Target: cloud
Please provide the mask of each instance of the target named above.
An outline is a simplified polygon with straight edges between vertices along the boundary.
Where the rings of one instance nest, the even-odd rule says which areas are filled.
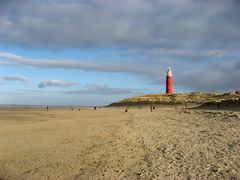
[[[28,81],[29,79],[29,78],[22,76],[18,76],[12,75],[14,76],[0,76],[0,78],[6,81]]]
[[[151,70],[145,68],[145,64],[135,63],[134,63],[127,61],[120,61],[122,62],[116,61],[116,62],[112,60],[112,61],[86,61],[80,60],[76,61],[70,60],[49,60],[35,59],[31,59],[20,56],[14,54],[4,53],[0,53],[0,57],[4,61],[0,61],[0,65],[21,66],[33,67],[44,68],[54,68],[71,69],[75,69],[87,71],[91,71],[112,72],[122,73],[139,74],[144,74],[153,75],[159,71],[159,70],[153,67]]]
[[[184,88],[184,87],[192,90],[193,91],[234,91],[240,89],[239,76],[240,78],[240,61],[234,61],[232,62],[226,62],[218,64],[213,65],[209,65],[206,67],[198,68],[194,68],[190,70],[180,73],[177,75],[175,75],[174,80],[175,86]]]
[[[21,66],[41,68],[50,68],[73,69],[81,70],[86,71],[94,71],[114,73],[126,73],[134,75],[138,77],[146,78],[146,82],[152,83],[156,85],[164,85],[165,81],[165,72],[167,65],[168,61],[160,61],[152,62],[148,61],[142,62],[133,61],[135,62],[123,61],[92,61],[55,60],[51,60],[31,59],[13,54],[5,53],[0,53],[0,60],[1,58],[0,64],[5,65]],[[185,89],[189,89],[193,91],[198,91],[202,90],[207,91],[222,91],[240,89],[238,81],[238,77],[240,77],[240,68],[239,61],[235,60],[215,61],[210,63],[198,64],[194,61],[182,62],[178,62],[181,60],[171,60],[172,67],[173,71],[175,87],[180,87]],[[204,51],[204,56],[213,56],[221,54],[221,52],[215,51]],[[83,93],[85,91],[79,91]]]
[[[217,60],[223,58],[223,57],[233,53],[236,51],[228,51],[221,49],[190,49],[192,48],[184,49],[172,49],[160,48],[156,48],[146,49],[143,48],[139,49],[132,49],[126,52],[123,52],[123,55],[127,56],[131,56],[135,57],[140,54],[142,57],[143,55],[152,58],[150,59],[155,59],[172,58],[176,58],[179,60],[183,59],[196,62],[196,60],[201,61],[207,61],[210,59],[215,59]]]
[[[110,87],[106,85],[90,84],[92,85],[87,85],[85,89],[81,90],[69,91],[64,92],[64,93],[69,94],[78,94],[95,95],[116,95],[129,94],[136,90],[133,89],[123,88]]]
[[[68,87],[80,85],[77,83],[69,82],[58,80],[44,80],[46,81],[42,81],[38,86],[39,88],[54,87],[59,87],[63,88]]]
[[[240,26],[239,20],[240,12],[240,3],[236,0],[213,0],[207,1],[185,0],[172,1],[164,0],[147,0],[131,0],[127,1],[109,0],[84,0],[76,1],[62,0],[22,1],[20,2],[15,0],[10,3],[4,0],[1,6],[2,11],[0,18],[0,37],[1,43],[36,48],[49,48],[53,49],[76,48],[111,47],[139,47],[143,48],[161,47],[174,48],[187,47],[238,48],[240,40],[239,32]]]
[[[39,68],[35,70],[39,73],[53,71],[59,73],[64,72],[55,69],[86,71],[93,71],[101,77],[101,72],[107,72],[110,79],[122,77],[127,78],[132,76],[129,81],[136,83],[140,79],[144,88],[161,88],[165,86],[165,76],[168,65],[173,69],[174,90],[199,91],[231,91],[239,88],[240,66],[240,55],[239,51],[240,45],[240,5],[239,0],[158,0],[70,0],[26,0],[22,1],[16,0],[0,0],[0,35],[1,49],[12,53],[0,53],[0,68],[4,68],[4,72],[10,70],[18,71],[26,70],[25,73],[31,73],[31,68]],[[98,96],[103,101],[111,101],[115,98],[120,97],[122,92],[122,97],[135,94],[135,90],[101,85],[89,85],[81,89],[61,92],[57,88],[55,101],[57,103],[75,102],[77,104],[82,101],[70,94],[81,94],[77,97],[89,100],[83,95],[92,94],[102,95],[112,94],[117,96]],[[38,89],[40,96],[26,92],[21,101],[25,102],[42,101],[49,101],[49,98],[40,97],[54,97],[46,90]],[[97,58],[92,60],[78,59],[50,59],[54,57],[61,57],[60,50],[65,57],[73,51],[78,53],[73,53],[69,57],[92,57]],[[39,84],[40,87],[67,87],[71,85],[44,81]],[[16,102],[15,97],[11,95],[7,97],[4,93],[3,97],[7,103],[12,97],[12,102]],[[99,101],[97,96],[93,96],[92,102]],[[10,88],[1,86],[4,91],[8,92]],[[101,54],[100,61],[96,52]],[[121,75],[111,76],[114,72]],[[46,59],[34,58],[46,56]],[[26,54],[21,56],[15,53]],[[50,92],[56,89],[49,88]],[[22,90],[13,90],[17,93]],[[88,53],[89,48],[93,54]],[[35,73],[32,78],[36,77]],[[155,86],[147,86],[150,84]]]
[[[225,52],[224,50],[204,50],[198,51],[200,50],[196,51],[186,50],[175,50],[177,51],[173,51],[172,53],[179,57],[195,59],[202,59],[206,58],[207,59],[212,57],[215,58],[220,58],[224,56]]]

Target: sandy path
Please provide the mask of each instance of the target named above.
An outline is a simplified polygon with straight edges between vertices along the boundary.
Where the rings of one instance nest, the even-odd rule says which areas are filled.
[[[167,179],[179,178],[198,179],[240,178],[240,123],[239,112],[234,112],[191,110],[159,109],[151,113],[148,109],[136,110],[131,110],[128,114],[119,109],[101,109],[97,111],[88,110],[74,111],[67,109],[62,109],[46,111],[41,110],[25,109],[18,110],[14,109],[0,109],[0,177],[7,179],[76,179]]]

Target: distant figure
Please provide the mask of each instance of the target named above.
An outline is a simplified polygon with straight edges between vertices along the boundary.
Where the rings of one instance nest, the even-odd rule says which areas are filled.
[[[80,111],[80,108],[77,110]]]
[[[49,108],[47,105],[46,109],[47,107],[47,112]]]
[[[153,110],[155,110],[155,106],[153,106]]]
[[[128,112],[128,109],[125,109],[125,112]]]
[[[220,108],[220,103],[217,103],[217,106],[219,110]]]
[[[97,107],[96,109],[96,105],[94,108],[94,111],[96,111]]]
[[[153,109],[151,105],[150,108],[151,113]]]
[[[73,107],[71,109],[73,112]]]

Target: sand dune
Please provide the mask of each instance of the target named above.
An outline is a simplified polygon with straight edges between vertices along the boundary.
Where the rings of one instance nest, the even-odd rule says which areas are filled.
[[[199,104],[197,105],[205,104],[203,103],[210,105],[209,104],[217,106],[216,105],[217,103],[226,102],[225,104],[229,104],[230,107],[232,101],[233,105],[237,101],[239,105],[240,99],[240,94],[238,93],[230,93],[232,92],[226,93],[208,93],[198,92],[194,92],[192,93],[186,93],[166,94],[151,94],[142,96],[138,96],[125,99],[122,100],[118,102],[111,103],[109,106],[121,106],[142,105],[184,105]]]
[[[12,108],[8,109],[2,108],[0,114],[0,178],[5,179],[172,179],[176,178],[185,179],[240,179],[240,112],[206,110],[163,108],[157,108],[152,114],[148,108],[142,109],[130,108],[128,113],[124,113],[122,108],[106,108],[95,111],[86,109],[80,111],[67,109],[52,109],[48,111],[41,109],[16,109]]]

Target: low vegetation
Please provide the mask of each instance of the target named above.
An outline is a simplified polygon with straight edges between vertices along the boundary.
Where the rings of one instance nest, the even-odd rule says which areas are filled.
[[[194,92],[190,93],[186,93],[166,94],[153,94],[141,96],[131,97],[133,98],[124,99],[118,102],[114,102],[108,106],[121,106],[142,105],[150,105],[154,104],[156,105],[160,104],[165,105],[181,105],[194,103],[197,104],[215,104],[219,103],[222,104],[222,103],[226,104],[230,103],[235,103],[239,104],[240,100],[240,94],[236,92],[237,93],[231,93],[233,92],[227,93],[209,93],[197,92]]]

